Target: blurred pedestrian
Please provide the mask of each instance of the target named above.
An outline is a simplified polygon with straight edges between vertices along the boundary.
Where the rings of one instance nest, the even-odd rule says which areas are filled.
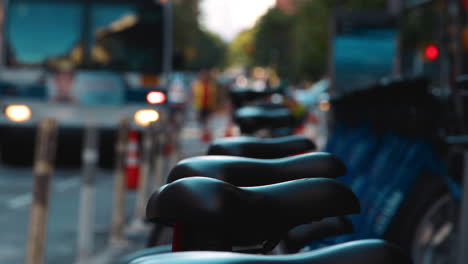
[[[194,106],[198,112],[198,119],[202,127],[202,140],[205,142],[209,142],[211,139],[211,133],[208,126],[210,117],[216,106],[217,91],[216,85],[209,71],[203,71],[199,73],[198,80],[196,80],[193,86],[193,94]]]

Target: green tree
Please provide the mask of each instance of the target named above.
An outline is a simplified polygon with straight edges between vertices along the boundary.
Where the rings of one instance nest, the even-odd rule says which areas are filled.
[[[211,68],[223,66],[225,60],[226,46],[223,40],[216,35],[201,28],[199,20],[200,19],[199,0],[181,0],[173,2],[173,23],[174,25],[173,32],[175,64],[177,70],[199,70],[203,68]]]
[[[182,1],[173,1],[173,38],[174,52],[179,61],[176,66],[184,68],[186,64],[192,61],[196,52],[195,48],[199,32],[199,0],[184,0]]]
[[[335,1],[319,1],[307,0],[300,3],[296,16],[297,16],[294,32],[294,39],[296,51],[293,55],[295,67],[298,71],[298,75],[303,79],[313,79],[318,78],[327,72],[327,63],[329,51],[332,43],[329,43],[330,31],[330,24],[335,6]],[[386,1],[382,0],[349,0],[344,2],[344,7],[348,10],[383,10],[386,6]]]
[[[268,66],[273,68],[282,76],[293,80],[306,79],[315,79],[327,72],[327,61],[330,47],[329,38],[330,23],[336,1],[311,0],[298,1],[297,13],[290,15],[284,14],[279,8],[272,8],[258,21],[254,28],[246,31],[253,35],[252,40],[253,51],[249,58],[243,58],[238,61],[254,66]],[[352,10],[373,10],[386,8],[386,0],[346,0],[343,7]],[[250,55],[245,53],[239,53],[240,48],[245,42],[246,35],[240,35],[230,46],[230,63],[236,62],[235,56],[239,54]]]
[[[277,70],[278,73],[283,76],[290,76],[294,75],[295,70],[292,64],[292,55],[294,48],[294,41],[292,32],[295,22],[295,17],[284,14],[279,8],[271,8],[258,22],[255,27],[255,34],[253,38],[253,52],[252,56],[254,64],[257,66],[271,67]]]
[[[251,66],[253,61],[252,56],[254,52],[254,45],[253,40],[255,33],[255,28],[251,28],[243,31],[239,33],[236,37],[230,44],[228,48],[227,55],[227,64],[231,66]]]
[[[195,46],[196,53],[192,61],[188,64],[188,68],[192,70],[196,70],[216,68],[221,68],[225,65],[226,44],[219,36],[213,33],[203,30],[199,30],[197,36],[197,40]]]
[[[386,8],[386,0],[348,0],[344,2],[344,7],[351,10],[381,10],[385,8]]]
[[[332,6],[324,1],[304,1],[298,9],[296,23],[293,32],[293,36],[295,43],[295,51],[292,55],[294,64],[297,70],[297,74],[302,79],[314,79],[319,77],[326,72],[329,43],[329,33],[330,27],[329,23],[331,18]]]

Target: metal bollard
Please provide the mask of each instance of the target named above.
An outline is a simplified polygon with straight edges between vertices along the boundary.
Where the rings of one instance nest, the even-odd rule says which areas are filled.
[[[181,142],[181,129],[177,126],[176,125],[173,139],[174,143],[173,141],[174,148],[172,160],[171,162],[172,166],[174,166],[182,159]]]
[[[164,163],[164,151],[165,145],[164,143],[165,135],[164,131],[160,129],[155,134],[155,151],[153,160],[154,166],[153,164],[154,174],[153,185],[155,190],[159,189],[161,186],[165,184],[165,180],[164,169],[165,168]]]
[[[55,157],[57,137],[57,125],[55,120],[48,119],[42,120],[39,124],[35,152],[34,173],[33,202],[30,213],[29,229],[27,243],[26,264],[42,264],[44,260],[45,239],[47,223],[47,218],[49,199],[49,192],[52,176]]]
[[[82,263],[88,259],[92,255],[94,246],[94,236],[95,198],[95,181],[98,156],[98,131],[94,125],[88,125],[85,130],[85,138],[82,153],[82,161],[83,165],[82,178],[82,182],[80,198],[79,218],[77,243],[78,247],[78,262]]]
[[[173,156],[174,150],[174,139],[173,141],[174,136],[169,128],[164,133],[164,137],[162,142],[164,142],[163,157],[163,166],[162,179],[161,186],[165,184],[166,184],[168,175],[172,169],[175,164],[173,164],[174,154]]]
[[[143,133],[143,143],[141,163],[140,165],[141,167],[139,181],[137,192],[134,220],[132,224],[134,231],[144,230],[144,224],[143,220],[145,219],[146,211],[146,205],[148,200],[149,194],[149,181],[151,170],[151,164],[153,145],[153,141],[154,126],[153,124],[146,127]]]
[[[114,178],[113,201],[112,215],[111,226],[110,243],[118,245],[126,241],[123,236],[125,221],[125,167],[126,153],[128,141],[128,137],[130,126],[129,118],[123,118],[120,122],[118,133],[116,148],[116,153]]]
[[[462,192],[461,208],[460,219],[459,235],[458,260],[458,264],[464,264],[468,263],[468,253],[466,249],[468,248],[468,150],[465,150],[464,155],[464,162],[463,183],[464,181]],[[468,142],[467,137],[464,143]]]

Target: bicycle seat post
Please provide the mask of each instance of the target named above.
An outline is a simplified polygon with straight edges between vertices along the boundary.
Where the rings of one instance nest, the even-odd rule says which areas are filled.
[[[200,231],[200,229],[195,226],[178,222],[174,227],[172,250],[172,252],[191,251],[232,251],[232,244],[228,241],[218,234],[214,233],[206,232],[206,230]]]

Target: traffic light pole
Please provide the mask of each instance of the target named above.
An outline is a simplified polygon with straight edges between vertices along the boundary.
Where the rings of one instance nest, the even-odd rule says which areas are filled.
[[[172,65],[173,43],[173,10],[172,12],[173,6],[173,0],[167,0],[164,4],[164,34],[163,63],[163,77],[165,86],[168,87],[170,79],[170,75],[172,71]]]
[[[463,183],[464,181],[462,192],[461,210],[460,225],[459,229],[460,229],[459,235],[460,235],[459,239],[458,252],[458,264],[464,264],[468,263],[468,251],[466,250],[468,247],[468,149],[466,149],[464,153],[464,164]],[[468,143],[468,135],[465,138],[465,143]]]

